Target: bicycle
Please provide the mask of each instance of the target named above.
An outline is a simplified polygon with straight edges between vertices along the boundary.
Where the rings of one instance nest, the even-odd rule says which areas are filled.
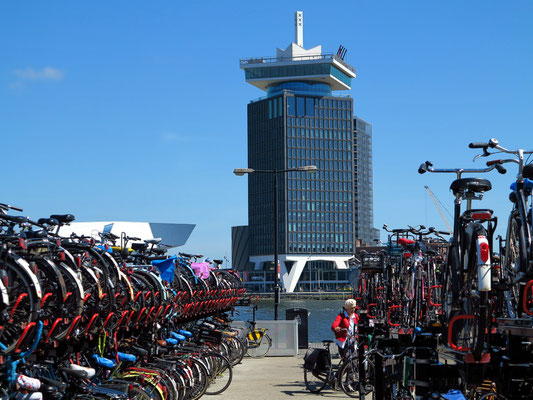
[[[330,345],[334,342],[331,340],[323,340],[324,348],[318,348],[308,352],[304,358],[304,379],[306,387],[311,393],[317,394],[321,392],[328,384],[334,388],[338,388],[342,389],[344,393],[350,397],[356,397],[359,395],[357,388],[359,385],[359,371],[357,355],[356,351],[349,344],[347,354],[343,359],[342,357],[337,365],[333,365],[331,356]],[[355,336],[351,335],[345,340],[350,341],[355,341]]]
[[[464,173],[485,173],[496,169],[503,175],[506,171],[500,163],[496,163],[484,169],[433,169],[431,162],[427,161],[419,167],[418,171],[421,175],[427,172],[438,173],[456,173],[457,179],[452,182],[450,188],[455,196],[454,209],[454,222],[453,237],[448,257],[445,277],[442,303],[448,324],[448,343],[451,349],[461,352],[470,352],[475,361],[480,361],[482,356],[486,339],[486,333],[489,322],[489,294],[491,290],[491,270],[492,238],[497,222],[497,218],[493,216],[493,211],[488,209],[472,209],[472,201],[481,199],[484,193],[492,188],[490,181],[479,178],[461,178]],[[463,336],[465,346],[457,345],[455,341],[459,336]],[[467,201],[466,211],[461,215],[461,205],[463,200]],[[455,329],[453,325],[459,321]],[[482,226],[486,223],[487,227]]]
[[[247,321],[248,323],[248,331],[246,336],[247,340],[247,350],[246,354],[253,358],[260,358],[265,356],[268,352],[272,346],[272,340],[266,332],[269,329],[261,328],[256,328],[255,313],[257,309],[257,305],[253,305],[253,318],[251,321]]]
[[[523,311],[529,315],[533,315],[527,305],[527,290],[533,285],[533,281],[527,284],[525,282],[532,279],[533,275],[532,216],[532,206],[530,202],[528,210],[528,200],[531,196],[533,189],[533,163],[525,164],[524,155],[533,154],[533,150],[526,150],[522,149],[510,150],[500,146],[498,140],[493,138],[486,143],[471,143],[470,148],[483,148],[483,153],[476,156],[475,159],[499,153],[511,154],[515,158],[492,160],[487,162],[487,167],[495,164],[514,163],[518,164],[518,172],[516,180],[511,185],[511,192],[509,199],[514,204],[509,216],[505,242],[503,280],[511,287],[505,293],[509,317],[514,318],[516,314],[520,318]],[[488,148],[498,150],[497,152],[489,152]]]

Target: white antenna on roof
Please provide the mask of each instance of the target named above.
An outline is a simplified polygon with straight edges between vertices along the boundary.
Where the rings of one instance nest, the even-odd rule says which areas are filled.
[[[295,43],[299,46],[303,48],[303,12],[301,11],[296,11],[295,14]]]

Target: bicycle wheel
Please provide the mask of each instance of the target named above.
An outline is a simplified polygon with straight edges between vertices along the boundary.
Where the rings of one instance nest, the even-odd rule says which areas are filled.
[[[243,344],[241,340],[240,341],[237,337],[233,337],[229,343],[230,351],[231,358],[230,359],[232,366],[239,364],[242,360],[245,354],[245,349]]]
[[[223,392],[230,386],[232,379],[232,367],[228,358],[217,353],[209,353],[205,355],[211,359],[211,367],[209,371],[209,382],[205,394],[210,395],[215,395]]]
[[[152,400],[152,396],[147,392],[142,389],[141,387],[137,387],[133,385],[129,387],[128,392],[128,398],[134,400]]]
[[[304,369],[304,379],[306,387],[311,393],[318,394],[322,390],[323,390],[329,380],[329,378],[331,375],[331,366],[324,370],[314,370]]]
[[[347,396],[355,398],[355,397],[359,397],[359,393],[358,389],[359,385],[359,381],[358,360],[354,358],[344,361],[339,370],[338,377],[338,383],[340,387]]]
[[[247,354],[253,358],[260,358],[265,356],[268,352],[272,345],[272,341],[270,337],[266,333],[258,340],[249,340],[248,345],[248,350]]]
[[[488,292],[481,292],[479,298],[478,313],[476,320],[478,321],[474,325],[474,331],[472,337],[472,344],[471,349],[474,356],[475,360],[480,360],[483,353],[484,346],[486,341],[486,333],[488,322]]]
[[[201,397],[205,393],[209,381],[207,368],[204,363],[197,359],[193,358],[190,365],[192,375],[190,384],[192,385],[188,389],[186,394],[186,398],[190,400],[195,400]]]
[[[512,283],[514,278],[519,272],[527,270],[527,251],[525,233],[519,215],[518,211],[514,210],[510,215],[506,235],[505,255],[503,269],[503,277],[510,285],[510,290],[505,292],[506,301],[508,309],[509,317],[514,318],[517,312],[520,313],[519,309],[521,306],[519,301],[520,297],[519,285]]]
[[[2,315],[0,315],[0,341],[4,353],[8,354],[13,351],[28,325],[37,320],[39,305],[41,298],[41,288],[36,276],[30,270],[28,265],[24,260],[17,258],[16,264],[7,260],[0,264],[0,276],[5,287],[5,293],[8,300],[9,304],[4,305]],[[26,349],[22,348],[19,350],[23,351]]]

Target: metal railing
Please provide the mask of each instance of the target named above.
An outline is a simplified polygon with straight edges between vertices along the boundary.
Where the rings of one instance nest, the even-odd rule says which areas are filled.
[[[325,60],[334,60],[340,63],[352,72],[356,72],[354,67],[350,65],[342,59],[335,54],[331,53],[325,54],[311,54],[299,56],[287,57],[280,58],[276,57],[260,57],[240,59],[240,66],[246,65],[257,64],[263,64],[284,62],[293,61],[302,61]]]

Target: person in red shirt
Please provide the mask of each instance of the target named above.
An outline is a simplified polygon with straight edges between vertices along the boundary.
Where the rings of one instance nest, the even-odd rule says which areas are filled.
[[[353,352],[355,349],[355,339],[357,332],[357,328],[359,317],[356,313],[356,301],[353,299],[347,299],[344,304],[343,310],[337,316],[332,324],[331,328],[335,335],[336,340],[341,358],[343,359],[350,347]]]

